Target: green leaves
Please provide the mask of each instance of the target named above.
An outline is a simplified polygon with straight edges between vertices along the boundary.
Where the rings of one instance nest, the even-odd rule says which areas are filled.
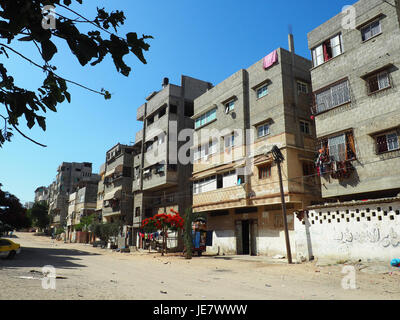
[[[82,4],[82,0],[0,0],[0,55],[15,54],[18,58],[23,59],[44,71],[44,79],[43,84],[36,92],[18,87],[14,84],[14,78],[8,74],[4,65],[0,63],[0,104],[5,106],[5,118],[8,118],[8,123],[18,131],[19,119],[24,116],[28,128],[33,128],[36,124],[46,131],[46,118],[39,113],[45,113],[49,110],[57,112],[58,105],[66,101],[71,102],[71,97],[67,87],[67,80],[55,73],[56,66],[50,66],[49,63],[58,51],[55,39],[66,42],[72,55],[78,61],[81,66],[95,66],[103,61],[107,56],[111,57],[118,72],[125,76],[129,76],[132,70],[124,61],[125,56],[133,53],[142,63],[147,64],[143,51],[149,51],[150,44],[146,43],[146,39],[152,39],[151,35],[139,38],[135,32],[129,32],[125,38],[116,35],[108,30],[113,30],[117,33],[120,26],[124,24],[126,18],[123,11],[116,10],[108,13],[104,8],[98,8],[94,18],[86,18],[69,7],[74,3]],[[60,14],[56,16],[55,29],[46,30],[42,27],[43,15],[42,8],[47,5],[53,5]],[[13,41],[18,41],[20,45],[25,44],[31,48],[36,46],[41,55],[44,63],[37,62],[12,48]],[[106,100],[111,99],[111,93],[103,88],[99,91],[92,89],[73,81],[68,81],[83,88],[103,95]],[[9,140],[11,133],[7,131],[7,134],[0,135],[0,148],[5,140]],[[91,24],[96,29],[86,32],[86,26]],[[68,11],[65,15],[63,11]],[[79,28],[84,25],[84,29]]]
[[[57,52],[58,51],[57,48],[52,41],[48,40],[46,40],[41,43],[42,51],[42,56],[45,61],[45,62],[49,62]]]

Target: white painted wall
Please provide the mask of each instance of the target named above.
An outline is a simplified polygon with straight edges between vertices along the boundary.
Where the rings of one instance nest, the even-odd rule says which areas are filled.
[[[308,259],[312,254],[314,257],[335,258],[339,260],[346,259],[370,259],[384,261],[389,263],[393,258],[400,258],[400,201],[388,203],[376,203],[371,202],[355,206],[343,205],[339,206],[310,209],[304,223],[295,218],[295,241],[297,256],[302,255]]]

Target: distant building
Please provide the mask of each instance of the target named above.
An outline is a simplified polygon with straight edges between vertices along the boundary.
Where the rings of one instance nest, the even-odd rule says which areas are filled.
[[[58,167],[56,179],[49,187],[49,213],[52,219],[51,226],[52,228],[59,227],[66,227],[66,219],[68,211],[69,194],[74,193],[81,182],[98,182],[100,178],[97,174],[92,174],[92,164],[87,162],[81,163],[70,163],[64,162]]]
[[[35,202],[44,202],[48,203],[49,197],[49,188],[44,186],[40,186],[42,187],[38,187],[35,191]]]
[[[75,242],[75,226],[80,224],[82,217],[94,215],[96,210],[96,205],[98,185],[98,181],[88,181],[86,182],[81,182],[78,186],[75,192],[71,193],[69,196],[68,210],[67,221],[67,239],[70,241]]]
[[[25,208],[29,210],[30,208],[31,210],[34,204],[34,202],[26,202],[24,205]]]

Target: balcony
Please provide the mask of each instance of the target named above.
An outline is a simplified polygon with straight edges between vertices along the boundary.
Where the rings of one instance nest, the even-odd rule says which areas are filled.
[[[193,195],[193,208],[195,211],[212,210],[231,208],[238,206],[242,206],[246,205],[246,196],[245,185],[240,185],[242,186],[237,186],[214,190],[212,191],[196,194]]]
[[[136,133],[135,138],[135,144],[143,140],[143,129],[142,129]]]
[[[144,104],[138,108],[137,113],[137,121],[142,121],[144,120],[145,108],[145,104]]]
[[[155,169],[151,169],[151,173],[147,176],[143,175],[143,190],[148,190],[162,188],[172,186],[176,186],[178,183],[178,174],[177,172],[168,170],[165,172],[155,173]]]

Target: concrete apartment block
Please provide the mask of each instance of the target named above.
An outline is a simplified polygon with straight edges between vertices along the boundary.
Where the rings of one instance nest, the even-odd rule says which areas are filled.
[[[43,202],[48,203],[49,197],[49,188],[44,186],[40,186],[42,187],[38,187],[35,191],[35,195],[34,202]]]
[[[143,129],[136,134],[135,147],[133,162],[133,178],[132,189],[134,200],[133,234],[134,239],[138,239],[137,234],[143,220],[158,213],[171,213],[170,209],[176,210],[183,215],[185,210],[191,206],[192,202],[191,184],[190,180],[192,169],[191,163],[185,164],[178,161],[178,151],[185,142],[177,141],[178,134],[184,129],[193,129],[193,120],[189,117],[193,116],[193,100],[213,87],[211,83],[185,76],[181,76],[181,85],[171,84],[165,77],[161,90],[154,92],[146,98],[146,102],[137,110],[137,119],[143,122]],[[178,243],[169,243],[169,247],[175,247]],[[137,245],[142,247],[142,243],[138,241]]]
[[[314,67],[311,71],[312,81],[316,104],[314,109],[317,134],[320,149],[328,141],[328,153],[341,154],[336,152],[335,148],[341,149],[344,155],[341,159],[350,170],[350,174],[333,176],[329,172],[321,177],[322,197],[341,200],[362,199],[370,199],[382,197],[395,197],[400,191],[400,151],[399,147],[400,127],[400,92],[398,88],[400,81],[400,23],[399,4],[398,0],[388,2],[373,0],[361,0],[354,4],[355,28],[343,28],[342,23],[347,16],[342,13],[335,16],[308,34],[309,47],[313,52]],[[346,83],[348,89],[338,89],[337,83]],[[324,42],[339,35],[340,43],[335,40]],[[345,139],[338,143],[343,133],[347,133]],[[348,150],[354,150],[355,155],[349,155]],[[329,142],[334,148],[329,148]]]
[[[207,226],[208,230],[213,230],[213,247],[208,247],[207,251],[231,254],[267,255],[286,252],[278,175],[276,166],[269,152],[274,144],[280,148],[286,159],[282,165],[285,197],[288,210],[289,229],[292,235],[294,229],[293,212],[320,199],[320,190],[313,173],[315,134],[314,123],[310,120],[312,101],[311,96],[310,61],[294,53],[293,37],[289,36],[290,51],[280,48],[276,50],[277,61],[265,70],[263,59],[246,69],[240,70],[198,98],[194,102],[195,140],[193,149],[194,159],[192,180],[193,184],[193,211],[207,214],[208,219]]]
[[[99,179],[98,175],[92,174],[92,164],[87,162],[81,163],[72,163],[64,162],[58,167],[56,179],[49,187],[49,213],[52,218],[51,228],[66,226],[66,219],[68,212],[68,207],[69,195],[75,191],[79,184],[89,182],[93,182],[97,183]]]
[[[69,195],[68,207],[67,224],[67,240],[74,242],[75,240],[75,233],[76,231],[75,226],[81,222],[81,218],[85,216],[89,216],[95,213],[96,209],[97,201],[98,181],[93,181],[91,182],[86,182],[77,187],[77,190]]]
[[[106,160],[105,167],[103,172],[104,176],[104,181],[102,182],[104,186],[104,193],[102,209],[103,222],[115,222],[119,221],[123,223],[125,232],[126,232],[126,227],[132,225],[133,199],[132,194],[132,178],[133,156],[134,149],[132,146],[117,144],[106,153]]]

